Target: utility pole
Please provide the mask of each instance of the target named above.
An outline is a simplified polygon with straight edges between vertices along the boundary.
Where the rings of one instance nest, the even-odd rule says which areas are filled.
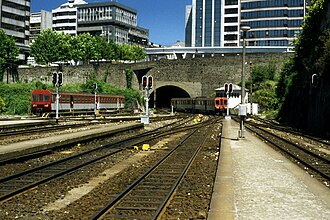
[[[241,82],[241,104],[239,108],[240,122],[239,138],[244,138],[244,119],[246,115],[247,111],[246,113],[245,96],[245,75],[244,71],[245,69],[246,43],[246,34],[249,29],[250,31],[250,27],[248,26],[243,26],[240,28],[243,33],[242,37],[243,41],[242,61],[242,65]]]

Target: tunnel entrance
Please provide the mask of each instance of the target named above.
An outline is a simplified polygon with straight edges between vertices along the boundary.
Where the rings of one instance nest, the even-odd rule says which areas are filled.
[[[156,91],[156,108],[170,108],[171,106],[170,100],[173,98],[189,98],[190,96],[186,91],[178,87],[174,86],[162,86],[164,87],[157,88]],[[154,92],[150,94],[150,98],[149,103],[150,107],[153,108],[155,103],[154,102]]]

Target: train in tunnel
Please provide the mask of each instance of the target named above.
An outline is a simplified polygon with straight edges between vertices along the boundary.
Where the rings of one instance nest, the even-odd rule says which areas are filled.
[[[216,114],[222,115],[226,112],[227,108],[227,105],[228,101],[226,97],[207,98],[205,97],[197,97],[195,98],[172,98],[171,101],[171,107],[172,105],[174,111],[188,112],[195,113]]]

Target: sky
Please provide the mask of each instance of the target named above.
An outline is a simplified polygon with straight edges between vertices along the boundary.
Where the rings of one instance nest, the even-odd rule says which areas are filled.
[[[184,41],[185,23],[185,6],[191,4],[191,0],[115,0],[119,3],[137,10],[138,26],[149,29],[149,41],[157,44],[164,45],[170,45],[174,43],[179,40]],[[31,12],[37,12],[43,10],[50,11],[58,7],[62,4],[67,2],[67,0],[31,0]],[[84,0],[88,3],[99,2],[106,2],[112,0]]]

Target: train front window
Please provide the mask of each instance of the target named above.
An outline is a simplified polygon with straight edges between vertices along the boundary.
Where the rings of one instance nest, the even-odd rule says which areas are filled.
[[[39,101],[38,100],[38,95],[37,94],[33,94],[32,96],[32,100],[35,102]]]
[[[50,96],[48,95],[44,95],[44,100],[45,102],[49,102],[50,98]]]
[[[43,100],[43,95],[41,93],[39,96],[39,101],[42,102]]]
[[[220,105],[220,101],[219,103],[220,100],[215,100],[216,105]]]

